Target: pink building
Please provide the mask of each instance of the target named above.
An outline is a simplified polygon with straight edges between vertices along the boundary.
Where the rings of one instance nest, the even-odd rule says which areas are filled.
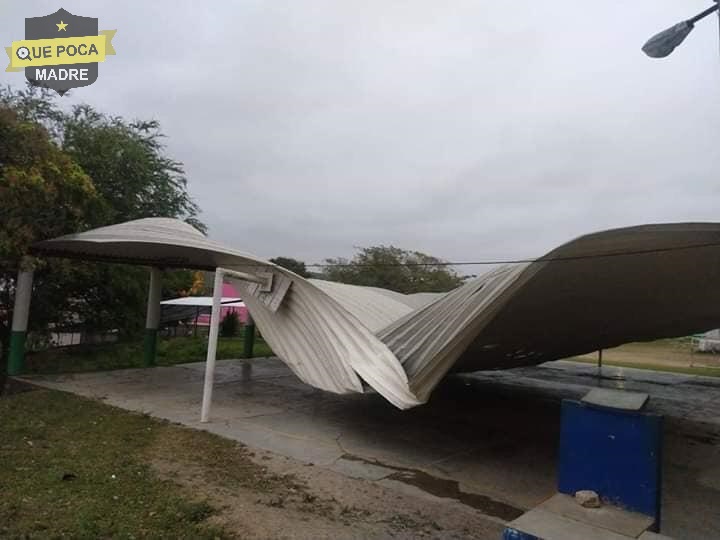
[[[239,320],[242,324],[246,323],[248,314],[247,309],[233,286],[229,284],[223,284],[221,315],[221,321],[229,313],[237,313]],[[210,313],[203,313],[198,318],[198,325],[203,326],[209,325],[210,321]],[[212,306],[212,297],[208,297],[210,300],[210,306]]]

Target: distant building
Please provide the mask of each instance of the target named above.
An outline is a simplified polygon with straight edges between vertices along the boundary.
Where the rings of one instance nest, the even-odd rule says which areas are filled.
[[[168,323],[178,321],[184,321],[194,326],[209,326],[212,306],[212,296],[188,296],[162,301],[161,323]],[[234,287],[229,284],[223,284],[221,304],[221,320],[230,313],[236,313],[240,322],[245,325],[248,317],[248,311]]]
[[[699,352],[714,352],[712,353],[720,352],[720,329],[714,329],[716,330],[711,330],[704,333],[693,336],[693,349]]]

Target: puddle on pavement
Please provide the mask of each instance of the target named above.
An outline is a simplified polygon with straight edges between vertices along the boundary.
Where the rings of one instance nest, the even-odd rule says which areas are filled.
[[[466,505],[479,510],[485,514],[500,518],[506,521],[511,521],[522,515],[524,511],[505,503],[496,500],[484,495],[465,492],[460,489],[457,481],[435,477],[424,472],[417,471],[403,471],[392,474],[388,478],[417,487],[435,496],[455,499]]]
[[[484,495],[462,491],[458,481],[436,477],[420,470],[399,467],[385,464],[376,460],[367,460],[357,456],[346,454],[341,457],[346,460],[357,461],[398,471],[385,478],[414,486],[430,494],[438,497],[454,499],[466,505],[476,509],[487,515],[499,518],[506,521],[511,521],[523,514],[524,510]]]

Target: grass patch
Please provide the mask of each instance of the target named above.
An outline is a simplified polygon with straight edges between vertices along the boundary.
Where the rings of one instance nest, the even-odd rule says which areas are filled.
[[[720,377],[720,368],[706,367],[693,367],[689,366],[685,367],[639,362],[608,361],[603,358],[603,366],[608,366],[630,368],[645,370],[657,371],[675,373],[715,377]],[[563,360],[596,365],[598,360],[575,357],[571,357]]]
[[[250,459],[248,449],[236,442],[202,431],[193,430],[63,392],[36,389],[0,398],[0,462],[3,466],[0,481],[0,538],[131,538],[218,539],[235,538],[235,532],[221,525],[224,497],[217,497],[219,489],[236,494],[240,488],[250,490],[253,497],[283,500],[288,497],[301,497],[305,488],[292,477],[273,474]],[[196,483],[191,489],[181,481],[189,477]]]
[[[35,390],[0,398],[0,462],[3,466],[0,480],[0,537],[21,538],[56,538],[61,536],[75,538],[226,538],[231,536],[220,528],[207,524],[206,519],[216,511],[206,500],[198,500],[182,494],[174,483],[161,479],[151,470],[146,458],[147,451],[159,437],[177,428],[142,415],[123,412],[118,409],[72,395],[48,390]]]
[[[24,373],[45,374],[98,371],[142,367],[143,355],[143,341],[127,342],[72,346],[45,350],[27,355]],[[159,338],[157,347],[156,358],[157,365],[165,366],[205,360],[207,351],[207,337],[183,337]],[[244,339],[237,338],[218,338],[217,359],[243,358]],[[253,356],[257,357],[273,355],[271,349],[259,336],[254,343]]]

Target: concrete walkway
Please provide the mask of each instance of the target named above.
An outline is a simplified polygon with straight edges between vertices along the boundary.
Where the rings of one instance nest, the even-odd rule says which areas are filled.
[[[607,367],[598,379],[596,367],[572,362],[552,362],[543,366],[452,377],[440,386],[427,405],[406,411],[397,410],[378,395],[337,396],[305,386],[277,359],[218,361],[211,423],[199,424],[204,363],[147,369],[27,378],[28,382],[99,399],[118,407],[138,411],[238,440],[242,443],[406,492],[431,497],[447,497],[460,500],[497,520],[510,520],[555,493],[555,466],[559,424],[559,400],[564,397],[580,397],[595,385],[641,391],[651,394],[649,408],[666,415],[663,532],[679,538],[720,538],[720,391],[720,379]]]

